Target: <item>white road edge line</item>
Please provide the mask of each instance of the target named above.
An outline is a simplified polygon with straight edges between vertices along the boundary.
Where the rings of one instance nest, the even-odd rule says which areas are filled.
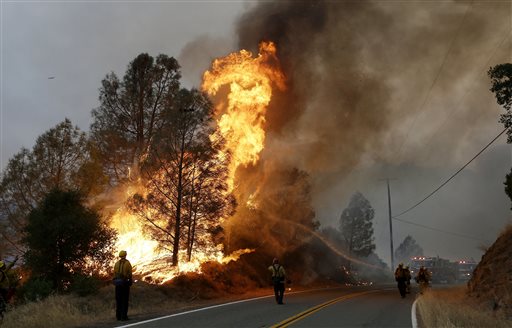
[[[418,325],[416,311],[416,307],[418,299],[417,297],[416,299],[413,303],[412,307],[411,312],[412,328],[418,328]]]
[[[246,302],[257,300],[265,298],[274,297],[273,293],[272,295],[263,296],[254,298],[237,301],[210,306],[187,311],[165,316],[155,318],[134,323],[126,325],[120,326],[116,326],[116,328],[122,328],[131,327],[152,322],[173,317],[192,313],[210,309]],[[331,289],[333,288],[320,288],[318,289],[307,290],[285,293],[288,295],[301,293],[317,291],[322,290]]]

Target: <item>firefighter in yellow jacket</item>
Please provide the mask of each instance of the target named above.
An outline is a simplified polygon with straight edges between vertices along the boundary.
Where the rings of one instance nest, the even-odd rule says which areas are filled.
[[[18,259],[18,257],[16,257],[13,262],[7,265],[2,261],[0,261],[0,318],[3,318],[3,315],[6,309],[6,306],[10,299],[13,295],[14,291],[9,280],[8,272],[14,265]]]
[[[130,287],[132,284],[132,267],[130,262],[126,258],[127,252],[123,250],[119,252],[120,259],[115,263],[114,270],[114,276],[113,281],[115,286],[116,308],[116,316],[117,320],[125,321],[128,320],[127,312],[128,312],[129,297]]]
[[[283,304],[283,299],[285,288],[285,277],[286,275],[285,270],[281,264],[280,266],[278,259],[274,257],[273,264],[267,269],[272,272],[272,280],[274,288],[275,297],[277,304]]]

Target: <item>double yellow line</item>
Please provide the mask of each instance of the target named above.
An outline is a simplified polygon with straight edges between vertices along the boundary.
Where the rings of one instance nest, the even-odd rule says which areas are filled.
[[[279,323],[271,327],[276,328],[286,327],[299,321],[312,314],[317,312],[326,307],[336,303],[342,301],[362,295],[376,292],[376,290],[371,290],[373,291],[368,291],[355,293],[344,295],[335,299],[326,302],[306,310]]]

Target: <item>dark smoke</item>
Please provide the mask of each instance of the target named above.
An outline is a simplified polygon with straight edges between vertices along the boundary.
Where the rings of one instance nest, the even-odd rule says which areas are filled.
[[[408,178],[419,175],[426,184],[419,188],[413,180],[401,181],[399,190],[407,194],[395,194],[395,205],[404,208],[421,197],[478,151],[501,128],[497,122],[499,110],[488,90],[489,84],[486,74],[488,67],[510,59],[510,3],[482,2],[474,3],[450,1],[443,2],[289,1],[263,2],[257,5],[239,19],[237,28],[240,48],[255,50],[261,40],[275,41],[287,80],[288,90],[275,96],[267,114],[267,144],[261,158],[270,167],[296,168],[310,174],[312,183],[311,195],[317,218],[324,224],[335,224],[349,197],[356,189],[368,190],[370,200],[377,198],[377,215],[384,219],[387,214],[384,189],[368,187],[383,184],[377,180],[391,174],[400,175],[405,166]],[[448,200],[443,213],[450,215],[450,220],[465,220],[468,213],[455,211],[461,204]],[[501,226],[508,211],[498,211],[493,219]],[[436,249],[425,244],[434,238],[426,237],[419,240],[427,253]],[[427,224],[432,218],[422,212],[420,216],[412,218]],[[501,189],[498,171],[494,176],[494,185]],[[486,196],[490,199],[502,199],[497,191]],[[377,233],[377,243],[387,239],[385,233]],[[468,234],[481,227],[464,225]],[[258,196],[265,198],[268,191],[260,188]],[[385,254],[388,246],[377,244]],[[262,172],[260,167],[253,171],[257,177]],[[411,232],[398,228],[398,235]],[[464,192],[455,199],[465,199]],[[377,222],[379,231],[386,228]]]

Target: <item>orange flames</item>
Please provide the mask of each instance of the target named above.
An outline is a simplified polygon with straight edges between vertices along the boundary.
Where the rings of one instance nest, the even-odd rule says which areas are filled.
[[[226,142],[224,151],[232,153],[232,162],[229,168],[228,184],[230,192],[235,187],[235,170],[241,165],[255,164],[259,159],[259,155],[264,146],[265,138],[264,124],[267,107],[271,99],[273,85],[282,90],[285,88],[284,76],[279,67],[275,45],[271,42],[262,42],[260,47],[258,56],[253,58],[251,52],[245,50],[214,60],[211,70],[204,73],[202,89],[209,95],[217,97],[216,118],[218,129]],[[192,261],[186,262],[186,254],[180,254],[179,267],[170,267],[171,250],[160,248],[157,242],[145,236],[140,219],[121,206],[114,215],[111,226],[119,232],[117,249],[126,249],[136,272],[144,279],[161,283],[168,281],[181,272],[199,272],[201,263],[208,261],[216,261],[220,263],[226,263],[232,260],[237,260],[239,256],[254,250],[238,250],[225,258],[221,245],[206,244],[201,251],[194,252]],[[135,193],[135,186],[128,188],[124,197],[127,199]],[[226,96],[220,91],[224,87],[228,87]],[[138,190],[140,194],[144,190]]]
[[[231,261],[236,261],[243,254],[255,251],[251,249],[242,249],[234,252],[228,256],[224,256],[221,245],[208,244],[199,251],[195,252],[191,261],[187,261],[187,255],[185,251],[179,253],[179,257],[180,261],[177,267],[170,266],[170,260],[173,254],[170,250],[159,247],[158,242],[145,235],[140,218],[133,214],[123,207],[120,207],[113,216],[111,223],[111,227],[115,228],[118,233],[118,240],[116,246],[118,250],[126,250],[128,254],[128,258],[132,264],[135,273],[141,276],[143,280],[155,283],[165,283],[180,273],[193,272],[200,272],[201,264],[208,261],[216,261],[220,263],[227,263]]]
[[[226,149],[232,153],[232,160],[229,170],[229,179],[228,184],[231,191],[234,187],[235,173],[238,166],[243,165],[254,164],[258,161],[260,153],[264,147],[265,137],[264,125],[267,108],[272,96],[272,85],[275,84],[281,91],[285,87],[284,76],[279,68],[275,45],[271,42],[261,42],[258,57],[253,58],[252,53],[245,50],[217,59],[213,62],[211,70],[204,73],[202,89],[211,96],[215,96],[224,85],[229,87],[227,102],[221,101],[216,105],[218,127],[222,135],[226,140]]]

